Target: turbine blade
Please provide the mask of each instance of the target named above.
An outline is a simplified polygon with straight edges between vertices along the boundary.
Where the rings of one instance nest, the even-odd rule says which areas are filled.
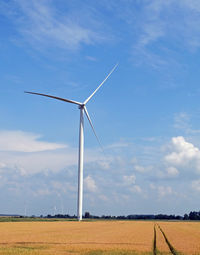
[[[96,138],[103,152],[104,152],[104,151],[99,139],[98,138],[92,123],[91,119],[87,110],[86,106],[84,106],[84,110],[88,120],[90,124]]]
[[[37,95],[43,96],[59,100],[66,102],[75,104],[80,105],[82,105],[82,103],[75,101],[71,100],[58,97],[44,94],[33,92],[24,91],[24,93],[32,94]]]
[[[102,82],[90,96],[84,101],[84,105],[87,104],[87,103],[94,95],[104,83],[116,68],[118,65],[118,63],[117,63],[106,77]]]

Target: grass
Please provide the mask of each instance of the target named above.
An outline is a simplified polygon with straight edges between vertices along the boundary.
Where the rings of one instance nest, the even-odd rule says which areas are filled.
[[[93,251],[90,251],[83,254],[86,255],[152,255],[152,253],[150,252],[140,252],[138,253],[137,251],[121,250],[113,250],[109,251],[103,250],[97,250]]]
[[[152,255],[152,253],[150,252],[142,252],[126,250],[115,250],[115,249],[107,251],[108,250],[98,250],[86,251],[82,250],[82,251],[66,249],[63,252],[55,253],[48,249],[48,247],[22,247],[18,246],[20,247],[8,247],[0,248],[0,254],[3,255],[41,255],[46,254],[50,255],[57,254],[69,254],[74,255],[72,254],[89,255]]]
[[[77,219],[75,218],[48,218],[32,217],[22,217],[24,218],[18,217],[0,217],[0,222],[47,222],[64,221],[77,221]]]
[[[3,255],[40,255],[41,253],[41,248],[31,247],[1,247],[0,250],[0,254]]]

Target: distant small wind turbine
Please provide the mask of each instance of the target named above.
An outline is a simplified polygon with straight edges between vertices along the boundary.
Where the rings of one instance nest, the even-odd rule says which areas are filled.
[[[25,203],[24,214],[25,218],[27,215],[27,204]]]
[[[48,97],[66,102],[78,105],[78,107],[80,110],[80,119],[79,138],[79,146],[78,175],[78,200],[77,217],[80,222],[82,219],[82,211],[83,191],[83,165],[84,145],[84,121],[83,117],[85,111],[85,113],[93,131],[95,136],[96,136],[97,140],[101,147],[101,144],[98,138],[92,123],[91,119],[87,110],[86,105],[88,102],[94,95],[104,83],[116,68],[118,64],[116,64],[110,72],[102,82],[90,96],[82,103],[72,100],[62,98],[50,95],[43,94],[39,93],[25,91],[25,93],[26,93],[43,96]]]
[[[57,207],[55,205],[53,209],[54,209],[54,216],[55,216],[57,211]]]

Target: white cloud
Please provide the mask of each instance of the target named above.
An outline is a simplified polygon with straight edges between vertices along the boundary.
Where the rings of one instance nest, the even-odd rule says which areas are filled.
[[[174,115],[174,127],[178,129],[183,129],[187,131],[189,128],[190,130],[189,121],[190,119],[188,114],[184,112],[180,112],[182,113],[178,113]]]
[[[68,145],[62,144],[52,143],[39,141],[40,137],[42,136],[38,135],[21,131],[0,131],[0,151],[5,151],[26,152],[35,152],[53,150],[59,149],[68,147],[66,146]]]
[[[174,127],[183,131],[188,134],[196,134],[200,133],[200,130],[196,129],[193,129],[191,126],[190,120],[190,116],[186,113],[184,112],[180,112],[182,113],[178,113],[174,115]]]
[[[0,169],[6,168],[6,164],[1,162],[0,163]]]
[[[102,194],[101,193],[98,197],[102,200],[105,201],[109,201],[108,197],[106,195]]]
[[[156,187],[153,183],[149,183],[151,184],[149,185],[151,189],[155,190],[156,188]]]
[[[144,28],[149,27],[151,28],[145,33],[148,40],[148,43],[152,43],[152,37],[155,42],[161,36],[166,36],[176,39],[179,37],[179,41],[181,39],[186,43],[191,45],[191,41],[196,39],[197,37],[199,41],[199,33],[197,33],[196,29],[193,23],[194,18],[199,24],[200,20],[194,17],[194,12],[199,13],[200,9],[198,3],[197,5],[195,0],[190,0],[178,1],[174,0],[164,1],[156,0],[147,5],[146,6],[146,11],[148,22],[146,23]],[[182,15],[186,15],[190,18],[186,19],[182,19]],[[176,8],[179,8],[180,13],[174,12]],[[168,19],[170,15],[171,19]],[[184,24],[184,30],[182,29]],[[174,29],[168,29],[173,28]],[[144,31],[145,32],[145,28]]]
[[[169,186],[158,186],[157,189],[159,197],[162,197],[168,195],[170,195],[174,192],[172,192],[172,188]]]
[[[137,164],[137,158],[135,157],[131,159],[130,162],[130,163],[135,164]]]
[[[155,190],[157,193],[159,198],[161,198],[167,195],[169,195],[173,194],[173,190],[172,190],[171,186],[156,185],[152,183],[150,183],[150,189]]]
[[[87,190],[91,192],[96,192],[97,191],[97,187],[95,181],[91,176],[87,176],[84,180],[84,184],[86,189]]]
[[[142,166],[137,164],[135,165],[134,166],[134,170],[141,173],[144,173],[149,171],[152,170],[152,166]]]
[[[42,141],[40,135],[19,131],[0,131],[0,170],[5,171],[8,169],[15,171],[17,170],[20,175],[35,174],[40,172],[44,172],[48,173],[48,171],[57,172],[69,167],[77,167],[78,161],[78,149],[67,146],[69,145],[48,142]],[[120,162],[119,159],[112,156],[106,157],[97,149],[88,149],[86,148],[85,152],[84,163],[87,164],[94,165],[94,169],[108,170],[117,159],[118,161],[118,166]]]
[[[136,170],[138,172],[144,173],[146,170],[143,166],[137,165],[134,166],[134,170]]]
[[[86,56],[86,59],[93,62],[96,62],[98,60],[94,57],[90,56]]]
[[[101,160],[101,158],[98,162],[98,166],[99,165],[101,169],[106,170],[108,170],[110,167],[112,160],[112,159]]]
[[[69,193],[74,192],[78,191],[77,190],[77,185],[74,185],[68,182],[58,181],[52,181],[51,184],[53,189],[56,190],[56,193],[57,191],[60,197],[60,193],[64,194],[63,193],[71,192]]]
[[[169,167],[167,168],[166,169],[167,175],[170,177],[175,177],[179,175],[179,172],[177,168],[173,167]]]
[[[196,11],[200,12],[200,2],[197,0],[183,0],[182,2],[184,3],[189,7],[195,11]]]
[[[160,66],[169,66],[169,64],[177,65],[174,60],[174,47],[169,46],[174,45],[176,49],[181,48],[187,49],[188,51],[195,50],[200,47],[200,32],[199,28],[200,22],[200,9],[198,0],[185,0],[181,1],[171,0],[166,1],[158,0],[153,1],[142,1],[143,3],[141,10],[137,16],[139,19],[132,18],[132,21],[136,20],[135,23],[138,28],[139,33],[136,37],[136,41],[133,46],[133,54],[137,56],[135,59],[141,63],[147,63],[155,68],[160,68]],[[168,47],[164,47],[163,41],[169,42]]]
[[[117,142],[110,145],[106,146],[106,149],[118,149],[128,147],[130,144],[126,142],[120,141],[121,142]]]
[[[163,179],[167,180],[168,179],[175,178],[179,175],[179,171],[176,167],[172,166],[167,166],[169,167],[163,166],[163,168],[162,170],[162,166],[160,166],[159,170],[156,171],[154,175],[155,176],[162,180]]]
[[[196,180],[192,182],[192,188],[197,191],[200,191],[200,179],[198,180]]]
[[[136,179],[135,175],[132,175],[128,176],[123,176],[123,180],[125,185],[130,185],[135,184]]]
[[[61,12],[52,1],[46,1],[32,0],[28,1],[24,0],[17,0],[12,3],[2,6],[4,11],[3,15],[9,14],[9,17],[13,20],[16,27],[19,33],[36,48],[54,46],[58,48],[73,50],[77,49],[83,44],[87,45],[102,41],[104,39],[102,35],[94,28],[91,16],[88,10],[88,13],[79,11],[79,9],[75,12],[69,8],[66,10]],[[79,17],[77,20],[77,15]],[[81,22],[83,17],[83,22]]]
[[[142,190],[140,186],[138,185],[133,185],[129,190],[134,193],[142,193]]]
[[[151,22],[153,23],[146,23],[143,29],[143,34],[140,39],[139,41],[139,45],[144,47],[145,46],[156,40],[164,35],[164,32],[162,26],[162,22],[156,26],[155,27],[155,23]]]
[[[199,166],[200,154],[200,150],[191,143],[187,142],[184,137],[180,136],[176,137],[173,137],[172,140],[172,148],[174,151],[169,154],[165,156],[165,160],[170,163],[177,165],[186,165],[188,162],[195,161],[197,167]]]
[[[61,170],[66,167],[77,165],[77,150],[73,148],[70,148],[65,150],[59,151],[47,151],[43,152],[25,153],[9,153],[11,152],[0,153],[0,160],[6,164],[8,169],[18,169],[18,170],[22,175],[27,174],[33,174],[41,172],[52,171],[56,172]]]
[[[41,189],[43,188],[36,190],[34,193],[35,196],[46,196],[51,194],[52,192],[53,191],[47,188]]]

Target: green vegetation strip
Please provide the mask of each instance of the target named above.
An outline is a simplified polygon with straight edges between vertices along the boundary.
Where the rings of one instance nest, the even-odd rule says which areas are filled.
[[[152,253],[150,252],[141,252],[126,250],[112,250],[108,251],[104,250],[93,250],[95,251],[90,251],[83,253],[80,254],[89,255],[152,255]]]
[[[19,217],[0,217],[0,222],[38,222],[36,221],[41,222],[47,222],[64,221],[77,221],[77,219],[73,218],[75,219],[59,218],[41,218],[33,217],[35,218],[29,217],[21,217],[23,218]]]
[[[164,232],[158,224],[158,226],[159,228],[162,233],[167,244],[170,250],[173,255],[179,255],[179,254],[172,245],[169,241],[167,237]]]
[[[26,246],[28,247],[19,246],[16,246],[12,247],[0,247],[0,255],[40,255],[45,253],[41,253],[41,249],[42,250],[46,249],[42,246],[32,247]]]

